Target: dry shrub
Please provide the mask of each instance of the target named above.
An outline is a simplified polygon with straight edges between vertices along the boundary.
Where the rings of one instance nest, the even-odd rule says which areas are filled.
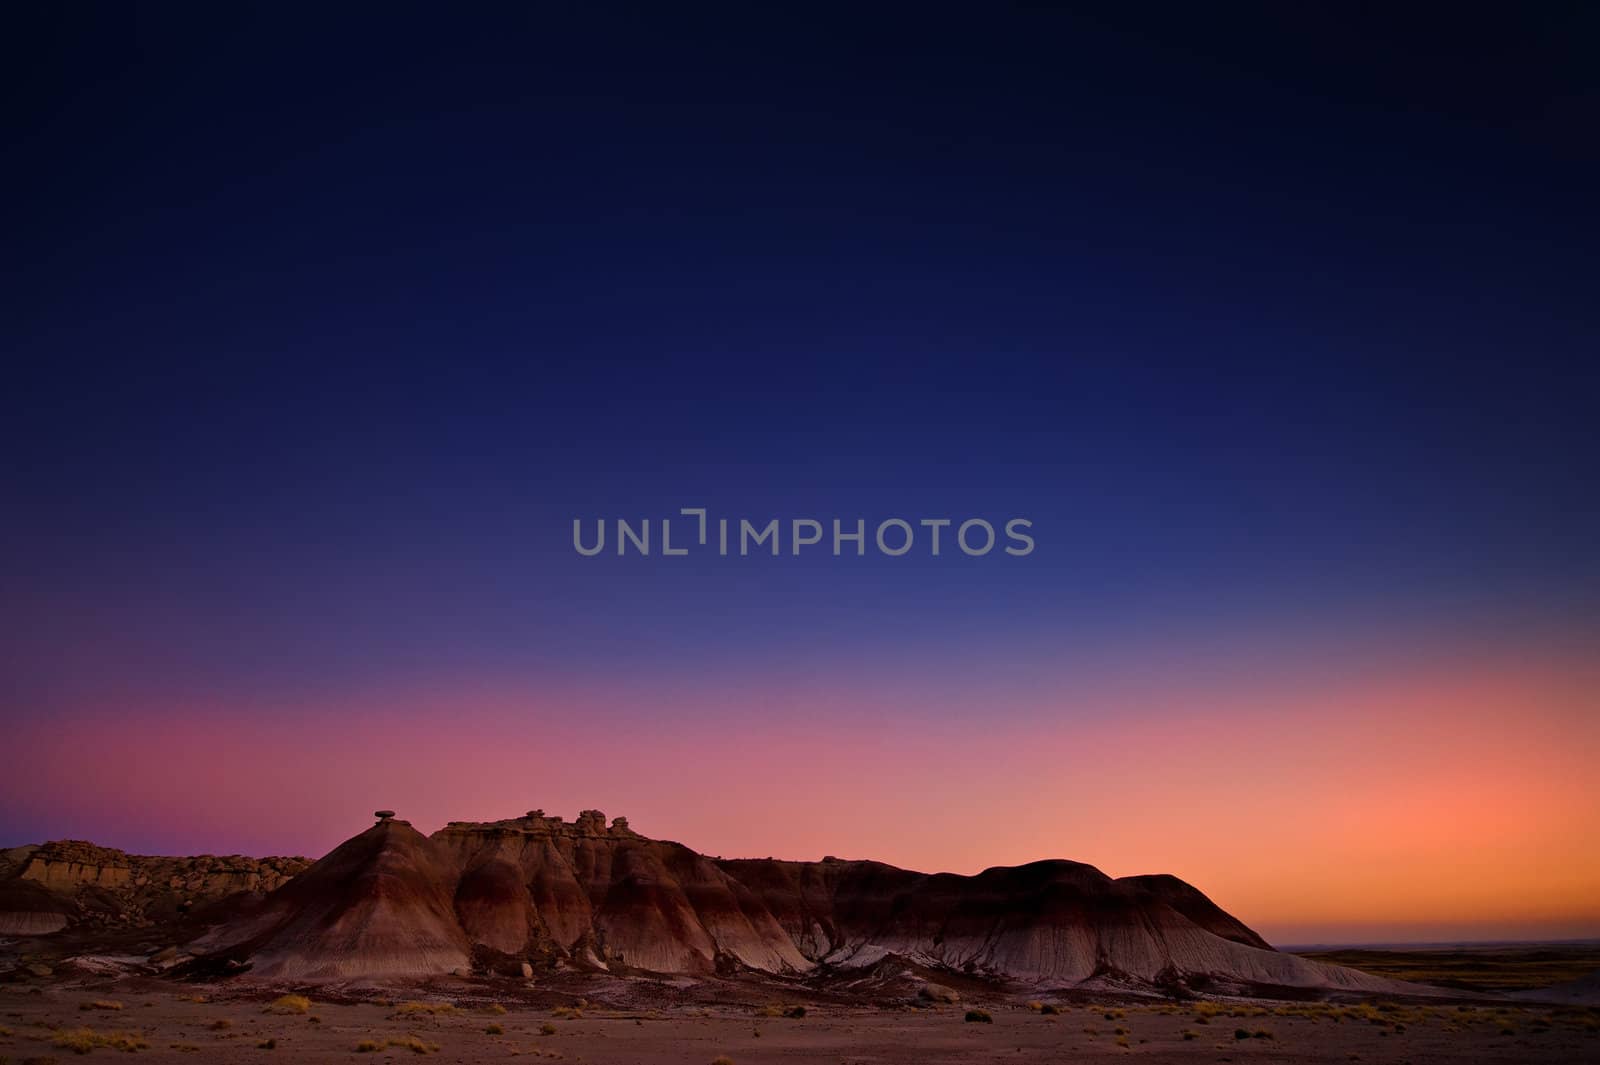
[[[114,1032],[100,1033],[87,1027],[57,1031],[53,1040],[55,1046],[80,1054],[88,1054],[98,1047],[128,1052],[135,1052],[149,1047],[149,1043],[139,1035],[132,1033]]]
[[[440,1050],[440,1045],[426,1042],[414,1035],[408,1035],[404,1038],[391,1038],[386,1041],[368,1039],[358,1042],[353,1049],[357,1053],[378,1053],[392,1047],[411,1051],[420,1054],[434,1053]]]
[[[418,1001],[407,1001],[395,1008],[394,1016],[413,1016],[422,1015],[435,1016],[443,1014],[454,1014],[458,1008],[452,1003],[434,1003]]]
[[[426,1054],[436,1052],[440,1049],[440,1045],[426,1042],[414,1035],[409,1035],[402,1039],[393,1038],[387,1039],[387,1046],[409,1050],[418,1054]]]
[[[296,994],[287,994],[278,998],[264,1008],[264,1012],[285,1015],[308,1014],[312,1004],[308,997]]]

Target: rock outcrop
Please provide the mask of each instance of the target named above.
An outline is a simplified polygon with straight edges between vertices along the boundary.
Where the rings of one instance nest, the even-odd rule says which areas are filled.
[[[441,858],[438,848],[407,823],[390,816],[345,843],[277,891],[256,912],[214,928],[189,948],[196,954],[247,958],[258,976],[301,982],[386,978],[450,972],[468,966],[470,945],[455,915],[452,897],[457,875]]]
[[[650,839],[592,809],[569,823],[536,810],[518,818],[486,823],[454,822],[427,838],[402,821],[381,820],[270,896],[258,912],[214,929],[188,949],[275,980],[371,980],[444,974],[471,967],[520,979],[556,966],[679,974],[733,973],[743,969],[794,975],[870,968],[894,957],[921,967],[1051,986],[1334,988],[1386,993],[1405,989],[1390,981],[1278,952],[1193,887],[1169,875],[1114,879],[1081,862],[1045,861],[968,875],[918,873],[871,861],[724,860],[705,857],[678,843]]]
[[[741,860],[718,863],[747,886],[813,962],[837,966],[865,966],[891,955],[949,969],[996,975],[1042,985],[1071,986],[1095,982],[1175,988],[1204,986],[1220,980],[1237,985],[1394,990],[1392,982],[1280,953],[1189,885],[1171,876],[1112,878],[1089,865],[1061,860],[990,869],[973,876],[915,873],[874,862]]]
[[[48,935],[65,929],[77,914],[77,907],[71,899],[50,890],[37,882],[15,878],[0,880],[0,935]]]
[[[986,870],[974,876],[918,873],[871,861],[707,858],[676,842],[651,839],[593,809],[569,823],[538,811],[496,822],[453,822],[428,837],[382,809],[375,824],[322,859],[146,858],[72,841],[0,852],[0,934],[50,935],[101,920],[160,924],[187,944],[172,963],[281,982],[383,982],[476,970],[526,980],[557,967],[666,974],[726,975],[745,970],[794,975],[876,971],[895,965],[1051,987],[1289,988],[1420,993],[1418,988],[1279,952],[1192,886],[1170,876],[1109,877],[1092,866],[1060,859]]]
[[[196,907],[245,894],[264,895],[277,889],[311,865],[308,859],[287,857],[253,858],[236,855],[225,856],[165,857],[135,855],[81,841],[63,840],[0,851],[0,934],[49,934],[77,924],[146,927],[156,926]]]

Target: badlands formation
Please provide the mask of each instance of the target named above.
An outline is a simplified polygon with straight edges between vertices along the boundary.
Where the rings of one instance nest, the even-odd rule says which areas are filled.
[[[112,930],[150,929],[179,922],[189,914],[204,915],[209,904],[272,892],[313,864],[305,858],[250,858],[236,855],[177,858],[139,856],[81,841],[67,840],[0,850],[0,935],[44,935],[68,928]]]
[[[1316,989],[1377,993],[1418,990],[1379,977],[1278,952],[1195,888],[1172,876],[1109,877],[1090,866],[1061,859],[987,870],[974,876],[918,873],[867,860],[712,859],[675,842],[650,839],[592,809],[570,822],[538,812],[488,823],[453,822],[428,837],[384,810],[378,822],[321,859],[141,858],[74,842],[6,852],[0,866],[0,935],[87,935],[100,928],[137,929],[168,940],[151,957],[163,968],[281,983],[376,983],[470,974],[528,979],[553,971],[736,977],[742,973],[804,978],[905,967],[1040,987],[1169,991]]]

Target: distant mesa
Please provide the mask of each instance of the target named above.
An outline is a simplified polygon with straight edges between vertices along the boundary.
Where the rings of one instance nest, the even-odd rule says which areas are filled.
[[[295,857],[250,858],[241,856],[152,857],[135,855],[81,841],[64,840],[0,851],[0,935],[46,935],[66,931],[87,937],[130,929],[155,928],[203,930],[206,923],[223,920],[250,899],[263,897],[312,865],[308,859]]]
[[[583,810],[571,824],[537,809],[499,822],[452,822],[427,837],[386,809],[374,811],[378,822],[308,867],[302,859],[146,859],[76,843],[0,852],[0,930],[17,935],[73,935],[89,920],[86,907],[110,885],[124,885],[128,919],[168,929],[177,964],[252,980],[305,983],[412,979],[470,972],[522,980],[557,969],[688,976],[878,974],[890,969],[993,978],[1052,988],[1258,991],[1262,988],[1424,994],[1429,990],[1280,952],[1194,887],[1170,875],[1112,878],[1091,866],[1061,859],[986,870],[974,876],[918,873],[871,861],[828,858],[820,862],[709,858],[678,843],[647,838],[596,809]],[[154,875],[191,892],[181,908],[172,908],[173,891],[136,893]]]

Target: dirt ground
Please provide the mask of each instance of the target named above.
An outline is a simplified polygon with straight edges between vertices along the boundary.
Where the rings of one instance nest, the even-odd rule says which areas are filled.
[[[74,1062],[81,1053],[114,1060],[131,1049],[141,1061],[199,1063],[438,1061],[468,1063],[524,1058],[602,1065],[688,1065],[785,1063],[913,1063],[1137,1061],[1162,1062],[1516,1063],[1600,1061],[1600,1009],[1544,1007],[1207,1003],[1178,1005],[1050,1004],[1058,1013],[1042,1012],[1039,1003],[986,1004],[991,1023],[966,1021],[967,1005],[948,1004],[929,1009],[808,1006],[804,1017],[767,1016],[782,1011],[785,1003],[640,1010],[455,1004],[443,999],[352,1003],[240,997],[199,1000],[206,990],[30,989],[0,986],[0,1064]]]

